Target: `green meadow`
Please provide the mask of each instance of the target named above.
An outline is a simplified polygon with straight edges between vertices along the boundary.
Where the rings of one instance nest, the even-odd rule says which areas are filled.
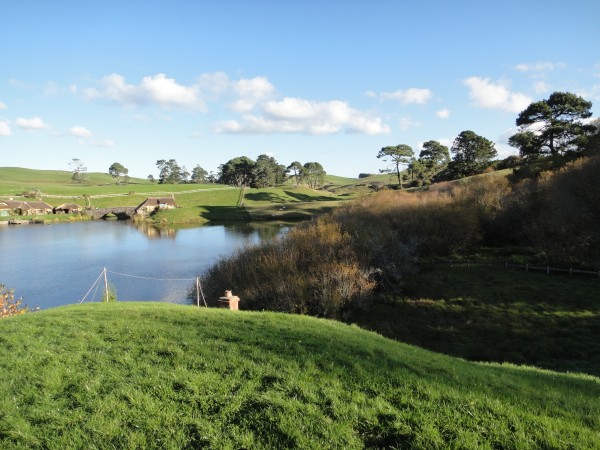
[[[527,367],[469,362],[396,342],[354,326],[304,316],[198,308],[178,305],[138,303],[107,303],[64,307],[0,320],[0,447],[5,448],[303,448],[523,448],[598,448],[600,444],[600,379],[591,376],[551,372]]]
[[[181,223],[201,223],[210,220],[302,220],[330,210],[356,194],[347,192],[354,179],[331,176],[326,177],[327,189],[316,191],[303,186],[296,186],[293,181],[280,187],[259,189],[243,189],[217,184],[156,184],[143,179],[131,179],[129,184],[117,184],[110,175],[98,173],[88,173],[85,183],[72,183],[70,171],[45,171],[16,168],[0,168],[0,197],[26,199],[23,195],[29,191],[36,192],[41,200],[55,206],[64,203],[73,203],[85,206],[88,201],[91,208],[99,208],[140,205],[148,196],[174,196],[179,207],[174,210],[160,212],[151,219],[158,224]],[[37,217],[46,221],[74,219],[67,217]]]

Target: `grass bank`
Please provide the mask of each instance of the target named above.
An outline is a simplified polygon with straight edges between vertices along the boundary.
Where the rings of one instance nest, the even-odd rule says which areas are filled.
[[[388,294],[376,300],[367,311],[357,312],[348,320],[383,335],[435,351],[472,360],[487,361],[500,361],[531,365],[554,370],[583,372],[600,376],[600,342],[597,337],[600,333],[600,280],[593,278],[583,278],[509,270],[504,268],[501,261],[489,261],[484,262],[424,265],[418,273],[406,277],[398,288],[396,294]]]
[[[598,448],[600,440],[600,380],[589,376],[562,374],[521,367],[471,363],[395,342],[358,328],[327,320],[271,313],[233,312],[164,304],[118,303],[66,307],[0,320],[0,445],[4,448],[371,448]]]

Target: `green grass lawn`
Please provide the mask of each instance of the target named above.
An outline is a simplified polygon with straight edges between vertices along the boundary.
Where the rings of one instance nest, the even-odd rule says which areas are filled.
[[[468,362],[402,344],[352,326],[315,318],[269,313],[236,312],[156,303],[113,303],[63,307],[0,320],[0,444],[1,448],[315,448],[598,448],[600,444],[600,380],[594,377],[547,372],[531,368]]]
[[[369,311],[353,316],[351,321],[395,339],[447,354],[480,361],[504,361],[530,364],[554,370],[583,372],[600,376],[600,280],[595,278],[582,278],[503,269],[501,264],[488,266],[489,254],[481,257],[479,261],[486,261],[485,265],[459,264],[440,264],[424,266],[421,272],[407,277],[398,289],[398,294],[379,299]]]
[[[64,203],[73,203],[83,206],[87,205],[84,196],[90,196],[89,205],[94,208],[99,208],[140,205],[148,196],[163,196],[174,195],[179,209],[161,212],[151,219],[156,223],[162,224],[181,223],[200,223],[208,221],[285,220],[302,220],[328,211],[359,192],[349,193],[352,188],[339,186],[335,188],[330,185],[330,190],[315,190],[302,186],[295,186],[293,182],[278,187],[261,189],[245,189],[243,197],[241,188],[214,184],[180,184],[172,185],[151,183],[146,180],[135,179],[133,184],[116,185],[114,179],[107,174],[89,173],[87,182],[78,184],[71,181],[69,171],[44,171],[15,168],[0,168],[0,196],[9,197],[17,197],[27,190],[36,189],[42,193],[41,199],[54,206]],[[332,176],[328,176],[328,183],[350,183],[357,180]]]

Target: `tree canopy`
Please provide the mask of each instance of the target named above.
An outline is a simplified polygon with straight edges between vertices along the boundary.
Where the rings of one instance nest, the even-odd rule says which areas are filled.
[[[208,172],[199,165],[197,165],[192,169],[190,181],[193,183],[201,183],[207,181]]]
[[[83,183],[86,179],[87,168],[80,159],[76,158],[72,158],[72,161],[68,164],[71,168],[72,175],[71,177],[74,182],[79,183]]]
[[[429,171],[435,171],[444,168],[450,160],[450,154],[448,148],[437,141],[431,140],[426,142],[422,145],[422,149],[419,155],[421,161]]]
[[[178,184],[185,180],[184,171],[177,163],[175,159],[171,159],[167,160],[162,159],[155,162],[159,170],[159,177],[158,182],[161,184]]]
[[[591,111],[592,103],[574,94],[566,92],[554,92],[548,99],[532,103],[516,117],[516,124],[519,128],[519,132],[509,138],[509,145],[518,148],[522,156],[543,155],[543,154],[560,155],[568,151],[584,147],[590,134],[593,133],[593,127],[585,124],[582,120],[591,117]]]
[[[396,146],[387,146],[382,148],[378,153],[377,158],[382,159],[386,162],[389,162],[389,168],[383,171],[388,172],[395,171],[398,181],[399,186],[402,187],[401,178],[401,166],[410,164],[414,154],[413,149],[409,146],[405,144],[401,144]]]
[[[115,162],[109,167],[108,171],[109,175],[116,179],[118,185],[121,181],[121,175],[126,176],[128,175],[128,169],[126,168],[121,164],[117,162]]]
[[[219,168],[219,182],[225,184],[233,185],[239,187],[246,187],[250,186],[254,178],[254,169],[256,165],[255,161],[245,156],[234,158],[221,165]]]
[[[453,178],[460,178],[480,173],[489,166],[493,158],[497,157],[497,153],[494,143],[470,130],[467,130],[460,133],[453,143],[451,150],[454,156],[453,160],[448,165],[448,170]]]
[[[303,181],[307,183],[310,188],[315,189],[320,185],[324,184],[324,179],[326,172],[321,164],[317,162],[308,162],[303,165],[301,173],[301,177]]]

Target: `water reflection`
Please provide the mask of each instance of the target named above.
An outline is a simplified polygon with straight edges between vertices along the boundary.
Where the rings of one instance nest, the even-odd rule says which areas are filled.
[[[291,224],[271,223],[228,223],[194,226],[153,227],[146,224],[132,224],[128,221],[93,221],[48,225],[12,226],[0,227],[0,248],[2,252],[0,259],[0,283],[16,290],[16,295],[23,298],[27,306],[44,308],[78,302],[82,298],[105,267],[115,272],[150,278],[189,279],[201,274],[219,259],[230,255],[241,247],[274,237],[287,231]],[[171,283],[147,282],[136,278],[116,277],[111,281],[115,286],[119,300],[132,300],[185,302],[190,283]]]

